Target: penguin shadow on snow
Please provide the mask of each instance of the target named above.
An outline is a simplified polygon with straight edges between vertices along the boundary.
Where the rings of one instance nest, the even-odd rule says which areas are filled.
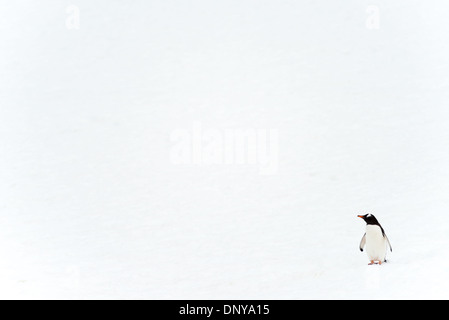
[[[387,245],[390,249],[390,252],[392,252],[392,248],[389,240],[383,228],[378,221],[374,215],[370,214],[356,216],[362,219],[366,222],[366,228],[365,233],[362,238],[359,245],[359,249],[363,252],[365,250],[369,260],[369,265],[372,265],[376,264],[381,265],[387,261],[386,257],[387,253]]]

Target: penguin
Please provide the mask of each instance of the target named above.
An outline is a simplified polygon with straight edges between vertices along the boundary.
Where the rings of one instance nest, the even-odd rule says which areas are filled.
[[[362,252],[366,244],[366,252],[370,261],[369,265],[373,265],[376,261],[380,265],[384,262],[386,262],[387,244],[392,252],[392,248],[388,238],[384,230],[374,215],[370,214],[360,215],[356,217],[362,218],[366,223],[366,232],[362,238],[359,247]]]

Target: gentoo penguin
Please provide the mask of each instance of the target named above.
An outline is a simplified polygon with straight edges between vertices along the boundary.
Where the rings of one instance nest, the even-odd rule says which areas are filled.
[[[366,232],[362,238],[359,247],[362,252],[366,244],[366,250],[368,257],[370,261],[369,265],[373,265],[376,261],[380,264],[386,261],[387,243],[392,252],[392,247],[384,230],[380,224],[377,220],[374,215],[370,214],[364,215],[358,215],[358,217],[363,219],[366,223]]]

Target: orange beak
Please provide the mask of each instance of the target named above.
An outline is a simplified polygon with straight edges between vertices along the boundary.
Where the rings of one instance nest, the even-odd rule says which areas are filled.
[[[363,216],[361,215],[359,215],[356,217],[363,218]]]

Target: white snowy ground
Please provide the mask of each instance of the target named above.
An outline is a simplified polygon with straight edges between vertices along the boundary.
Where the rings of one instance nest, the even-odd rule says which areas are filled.
[[[449,299],[449,25],[447,1],[388,0],[360,1],[163,0],[141,1],[0,1],[0,298],[83,299],[361,299]],[[278,173],[261,176],[257,164],[177,165],[169,158],[174,146],[169,137],[178,129],[191,131],[195,123],[216,131],[246,129],[279,130]],[[367,257],[357,249],[365,224],[355,215],[369,212],[376,215],[386,230],[394,250],[384,266],[367,266]],[[376,9],[379,13],[379,29],[369,29],[376,24]],[[79,10],[79,30],[72,28]]]

